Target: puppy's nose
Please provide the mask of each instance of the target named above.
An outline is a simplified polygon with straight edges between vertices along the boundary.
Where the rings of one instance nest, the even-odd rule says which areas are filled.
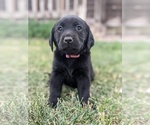
[[[72,43],[73,42],[73,38],[71,37],[65,37],[64,40],[65,43]]]

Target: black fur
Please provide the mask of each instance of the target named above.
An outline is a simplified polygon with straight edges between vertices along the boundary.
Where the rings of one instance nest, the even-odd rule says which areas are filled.
[[[94,39],[89,27],[86,23],[86,22],[76,16],[66,16],[58,21],[54,26],[51,32],[49,43],[53,52],[53,43],[56,47],[56,51],[55,49],[54,56],[52,72],[50,78],[50,95],[48,103],[50,105],[53,107],[57,105],[57,99],[60,98],[62,86],[64,84],[74,88],[77,88],[79,96],[80,101],[85,103],[87,104],[88,103],[88,99],[90,96],[90,83],[92,79],[93,81],[94,75],[93,69],[92,67],[90,53],[90,49],[94,44]],[[73,55],[79,55],[79,57],[77,58],[66,58],[66,54]]]

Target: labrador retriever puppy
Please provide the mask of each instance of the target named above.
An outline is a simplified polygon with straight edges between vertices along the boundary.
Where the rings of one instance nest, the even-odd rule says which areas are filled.
[[[55,108],[56,105],[58,100],[56,99],[60,98],[62,86],[64,84],[74,88],[77,88],[79,97],[79,99],[81,102],[81,104],[85,103],[86,105],[88,102],[88,100],[90,96],[90,83],[92,79],[93,81],[94,75],[94,74],[91,61],[90,53],[90,49],[94,44],[94,39],[90,29],[86,22],[84,21],[80,18],[76,16],[66,16],[58,21],[54,26],[52,29],[51,34],[49,41],[49,45],[50,45],[52,52],[53,50],[53,43],[55,46],[54,58],[53,62],[52,71],[50,78],[50,94],[48,102],[48,104]]]

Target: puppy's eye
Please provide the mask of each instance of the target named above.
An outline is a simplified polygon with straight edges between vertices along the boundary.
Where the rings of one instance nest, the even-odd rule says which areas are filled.
[[[63,27],[61,26],[60,27],[59,25],[58,30],[60,33],[63,29]]]
[[[82,29],[83,28],[79,25],[77,25],[76,28],[76,30],[81,31]]]

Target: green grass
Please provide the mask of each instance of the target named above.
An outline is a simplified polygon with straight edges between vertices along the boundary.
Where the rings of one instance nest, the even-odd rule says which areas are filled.
[[[91,86],[91,96],[90,100],[94,102],[97,106],[97,110],[93,110],[90,105],[82,108],[77,98],[77,90],[74,90],[68,87],[63,87],[62,97],[59,101],[57,109],[53,109],[47,106],[48,94],[48,81],[49,77],[48,75],[51,71],[53,55],[48,44],[48,40],[38,39],[31,39],[28,44],[22,40],[17,41],[8,39],[1,43],[1,47],[6,49],[0,49],[1,53],[5,53],[7,56],[0,56],[3,61],[1,65],[6,70],[0,70],[1,76],[3,79],[1,85],[2,92],[1,96],[0,109],[0,124],[7,125],[26,125],[27,123],[30,125],[80,125],[85,125],[89,124],[94,125],[104,125],[121,124],[122,115],[121,98],[121,94],[119,91],[121,87],[121,43],[102,43],[96,42],[96,45],[92,49],[92,60],[96,76],[94,81]],[[27,74],[26,69],[28,67],[28,81],[26,81]],[[28,65],[26,65],[27,61],[24,57],[28,57]],[[7,73],[10,73],[8,78]],[[9,63],[6,65],[7,61]],[[7,97],[7,100],[4,98]]]
[[[82,108],[77,98],[77,90],[64,86],[61,98],[56,109],[53,109],[47,106],[48,94],[49,94],[48,87],[48,82],[49,76],[47,74],[51,72],[53,55],[48,44],[48,40],[40,39],[30,39],[28,43],[24,40],[7,39],[0,43],[0,53],[6,53],[0,55],[1,62],[0,63],[0,79],[1,77],[0,88],[1,92],[0,97],[0,124],[5,125],[80,125],[134,125],[141,124],[148,125],[150,122],[149,99],[149,67],[149,55],[148,53],[149,43],[132,43],[123,44],[115,42],[110,43],[96,42],[94,47],[92,49],[92,61],[96,76],[91,85],[91,96],[90,100],[96,104],[98,110],[93,110],[90,105]],[[121,87],[123,92],[121,94]]]
[[[3,125],[27,125],[28,121],[28,104],[26,94],[27,96],[28,88],[28,80],[27,76],[28,70],[28,41],[25,39],[0,39],[0,65],[0,124]]]
[[[150,45],[149,43],[139,42],[137,43],[123,43],[122,46],[122,66],[123,64],[122,73],[122,86],[123,90],[122,97],[123,119],[123,123],[129,125],[127,124],[136,125],[138,124],[143,125],[149,125],[150,123],[150,88],[149,84],[150,78],[150,64],[149,51]]]
[[[63,88],[62,97],[58,105],[58,109],[52,109],[46,105],[48,97],[48,77],[47,73],[50,73],[52,64],[53,55],[48,44],[48,39],[47,41],[43,40],[30,40],[29,43],[29,84],[29,98],[30,102],[29,107],[29,123],[32,125],[48,125],[46,124],[55,125],[71,125],[78,124],[85,125],[89,124],[93,125],[106,124],[106,125],[119,124],[121,123],[121,115],[122,111],[121,106],[121,99],[119,91],[121,84],[121,43],[96,43],[95,47],[92,48],[92,58],[93,64],[95,71],[96,76],[94,81],[91,86],[91,98],[90,100],[94,102],[97,106],[97,110],[92,110],[90,105],[84,108],[82,108],[77,98],[77,91],[64,86]]]
[[[64,87],[63,89],[62,98],[59,102],[57,109],[52,109],[46,105],[48,97],[48,74],[51,70],[53,55],[48,44],[48,40],[42,40],[34,39],[29,41],[29,45],[21,40],[19,40],[23,42],[18,42],[14,40],[10,40],[8,39],[1,43],[1,53],[5,53],[5,56],[1,54],[1,69],[3,66],[5,70],[1,70],[1,76],[3,79],[1,83],[1,87],[2,91],[0,113],[1,118],[0,123],[4,125],[15,124],[25,125],[28,121],[30,125],[65,124],[63,125],[78,124],[119,124],[121,121],[121,104],[120,95],[118,91],[121,86],[120,71],[121,55],[121,47],[119,43],[112,43],[108,44],[102,43],[96,43],[96,46],[92,50],[92,58],[96,76],[95,80],[92,84],[91,89],[91,101],[94,101],[97,106],[97,110],[92,110],[90,105],[84,108],[82,108],[76,96],[78,91],[68,88]],[[26,75],[26,70],[27,66],[29,68],[28,81],[25,82]],[[28,57],[28,66],[27,63],[25,57]],[[3,97],[7,95],[7,100]],[[28,47],[28,53],[26,52]],[[28,93],[27,90],[27,85],[28,87]],[[114,58],[111,57],[114,56]]]

